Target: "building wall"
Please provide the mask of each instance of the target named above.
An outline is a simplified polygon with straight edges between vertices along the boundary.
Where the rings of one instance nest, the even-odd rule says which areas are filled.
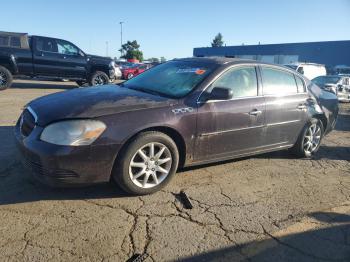
[[[284,64],[296,62],[308,62],[324,64],[328,67],[333,67],[337,65],[346,65],[350,66],[350,41],[329,41],[325,42],[294,43],[284,44],[254,45],[231,46],[219,47],[212,47],[194,48],[193,55],[196,56],[228,56],[240,58],[252,59],[271,63]]]

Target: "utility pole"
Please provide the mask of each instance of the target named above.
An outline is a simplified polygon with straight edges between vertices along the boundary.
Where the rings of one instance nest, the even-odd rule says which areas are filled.
[[[120,41],[121,46],[120,50],[121,56],[123,56],[123,52],[122,48],[123,42],[123,25],[124,21],[123,23],[122,21],[118,23],[120,23],[120,28],[121,42]]]

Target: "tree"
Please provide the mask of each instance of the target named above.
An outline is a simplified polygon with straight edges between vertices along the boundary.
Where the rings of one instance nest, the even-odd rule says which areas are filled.
[[[136,40],[132,41],[127,41],[127,43],[123,44],[121,50],[123,51],[124,55],[120,57],[127,59],[136,59],[140,61],[143,61],[143,52],[139,50],[140,46],[137,42]]]
[[[161,63],[165,63],[167,61],[165,57],[161,57],[160,60]]]
[[[218,33],[213,40],[212,44],[211,42],[212,47],[222,47],[224,43],[222,39],[223,39],[223,37],[221,33]]]

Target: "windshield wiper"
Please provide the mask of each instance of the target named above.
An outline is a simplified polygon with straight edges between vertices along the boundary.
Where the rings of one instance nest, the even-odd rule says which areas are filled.
[[[161,92],[155,90],[151,90],[146,88],[140,88],[128,87],[131,89],[142,92],[147,93],[158,96],[171,98],[170,96]]]

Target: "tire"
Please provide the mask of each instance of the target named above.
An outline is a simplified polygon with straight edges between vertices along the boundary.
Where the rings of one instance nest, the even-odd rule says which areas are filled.
[[[107,74],[101,71],[97,71],[93,73],[90,79],[89,83],[91,86],[104,85],[109,83],[110,81],[110,80]]]
[[[11,73],[7,68],[0,66],[0,91],[3,90],[4,90],[10,87],[12,83],[13,79],[13,77]]]
[[[86,81],[76,81],[76,84],[80,87],[84,86],[85,84],[86,86]]]
[[[131,73],[130,72],[127,76],[127,80],[128,80],[134,77],[135,76]]]
[[[320,146],[324,133],[324,128],[321,120],[320,120],[316,118],[312,118],[305,126],[300,134],[296,143],[291,150],[296,156],[304,158],[311,158],[318,150]],[[313,128],[311,127],[315,127],[315,134],[311,135],[311,138],[309,138]],[[311,143],[311,144],[307,142],[311,140],[309,139],[313,139]]]
[[[163,133],[159,132],[149,131],[140,134],[122,151],[115,164],[112,174],[112,179],[125,191],[134,195],[142,195],[154,193],[168,184],[175,174],[179,163],[179,155],[177,147],[174,141],[170,137]],[[151,149],[153,143],[153,156],[152,158]],[[143,154],[139,154],[140,150]]]

